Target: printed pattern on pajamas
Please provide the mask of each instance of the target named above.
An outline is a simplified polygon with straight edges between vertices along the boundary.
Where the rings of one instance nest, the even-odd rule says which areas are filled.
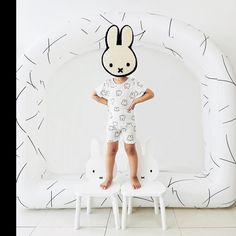
[[[129,107],[135,98],[142,96],[145,92],[147,88],[139,81],[133,78],[129,77],[124,83],[118,84],[114,82],[113,78],[108,79],[97,87],[96,86],[95,90],[98,96],[103,97],[108,100],[108,114],[106,130],[106,142],[114,142],[118,141],[122,135],[124,143],[133,144],[136,142],[136,127],[134,110],[128,111]]]

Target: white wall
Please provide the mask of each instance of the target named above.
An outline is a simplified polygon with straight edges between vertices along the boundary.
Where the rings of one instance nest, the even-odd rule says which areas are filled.
[[[143,50],[136,48],[140,66],[135,73],[157,94],[156,99],[148,102],[142,107],[137,107],[137,125],[140,139],[150,136],[155,137],[157,152],[159,156],[162,170],[174,170],[181,169],[196,170],[201,169],[203,157],[203,145],[200,118],[199,82],[185,67],[168,56],[156,53],[147,49]],[[151,0],[147,1],[135,0],[126,1],[122,0],[113,2],[109,1],[50,0],[17,0],[17,55],[19,56],[31,45],[40,38],[69,20],[77,16],[86,16],[86,12],[91,11],[92,6],[94,12],[113,11],[128,12],[155,12],[173,17],[189,23],[203,31],[212,38],[215,42],[228,57],[236,72],[236,34],[234,23],[236,19],[236,1],[230,0],[221,1],[205,0],[192,1],[186,0],[173,1],[167,0]],[[78,140],[85,138],[84,145],[90,147],[88,141],[96,126],[92,129],[80,136],[79,130],[86,126],[87,118],[80,115],[81,108],[85,112],[95,110],[99,113],[103,109],[90,100],[86,103],[88,107],[78,107],[79,101],[69,107],[57,106],[63,115],[62,109],[67,109],[63,116],[57,118],[58,127],[63,127],[64,135],[54,135],[56,131],[61,131],[56,127],[54,131],[51,125],[51,135],[47,138],[52,138],[54,147],[48,150],[48,156],[54,156],[58,161],[52,160],[52,169],[58,170],[65,166],[63,161],[69,159],[57,158],[64,155],[71,156],[75,163],[71,160],[67,166],[66,173],[70,169],[76,170],[80,160],[72,157],[81,154],[78,148],[73,149],[78,144]],[[74,83],[68,85],[56,100],[64,101],[68,105],[78,94],[75,88],[80,85],[72,86],[77,80],[79,60],[66,66],[58,73],[52,77],[63,83],[66,76]],[[87,94],[79,94],[86,99],[90,90],[100,83],[106,74],[100,65],[100,53],[93,56],[89,55],[83,58],[83,61],[92,61],[97,73],[95,78],[94,72],[85,66],[80,68],[80,76],[85,75],[92,79],[86,89]],[[97,129],[97,133],[104,134],[104,117],[100,117],[101,126]],[[64,120],[68,119],[68,113],[78,130],[68,125]],[[81,125],[77,121],[77,117],[81,117]],[[56,95],[52,93],[50,99],[54,99]],[[49,116],[53,116],[53,108],[49,114]],[[158,78],[158,84],[154,78]],[[61,87],[55,87],[55,91]],[[60,82],[55,85],[60,86]],[[144,128],[144,123],[148,125]],[[66,143],[66,146],[61,145]]]

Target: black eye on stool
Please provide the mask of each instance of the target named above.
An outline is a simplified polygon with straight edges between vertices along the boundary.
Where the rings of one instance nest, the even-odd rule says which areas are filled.
[[[93,173],[95,173],[95,170],[92,170]]]
[[[152,172],[152,170],[149,171]]]

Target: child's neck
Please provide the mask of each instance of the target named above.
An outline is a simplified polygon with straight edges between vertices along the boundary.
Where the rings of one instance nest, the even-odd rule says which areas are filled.
[[[117,84],[122,83],[128,79],[128,77],[126,76],[122,77],[114,77],[114,80]]]

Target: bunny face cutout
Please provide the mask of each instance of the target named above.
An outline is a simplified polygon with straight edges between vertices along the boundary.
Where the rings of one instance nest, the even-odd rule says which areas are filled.
[[[105,180],[105,163],[104,154],[102,150],[101,149],[101,143],[95,138],[93,138],[91,142],[91,146],[90,148],[91,154],[90,159],[87,161],[86,166],[86,175],[87,179],[91,181],[102,182]],[[113,172],[113,178],[115,177],[117,172],[117,167],[115,162]]]
[[[133,42],[133,38],[134,38],[132,29],[131,27],[127,25],[123,26],[123,27],[119,33],[119,29],[116,25],[112,25],[107,31],[105,39],[106,39],[106,49],[103,54],[102,57],[102,64],[105,70],[112,75],[118,77],[128,76],[129,75],[135,71],[137,67],[137,60],[136,56],[131,47]]]

